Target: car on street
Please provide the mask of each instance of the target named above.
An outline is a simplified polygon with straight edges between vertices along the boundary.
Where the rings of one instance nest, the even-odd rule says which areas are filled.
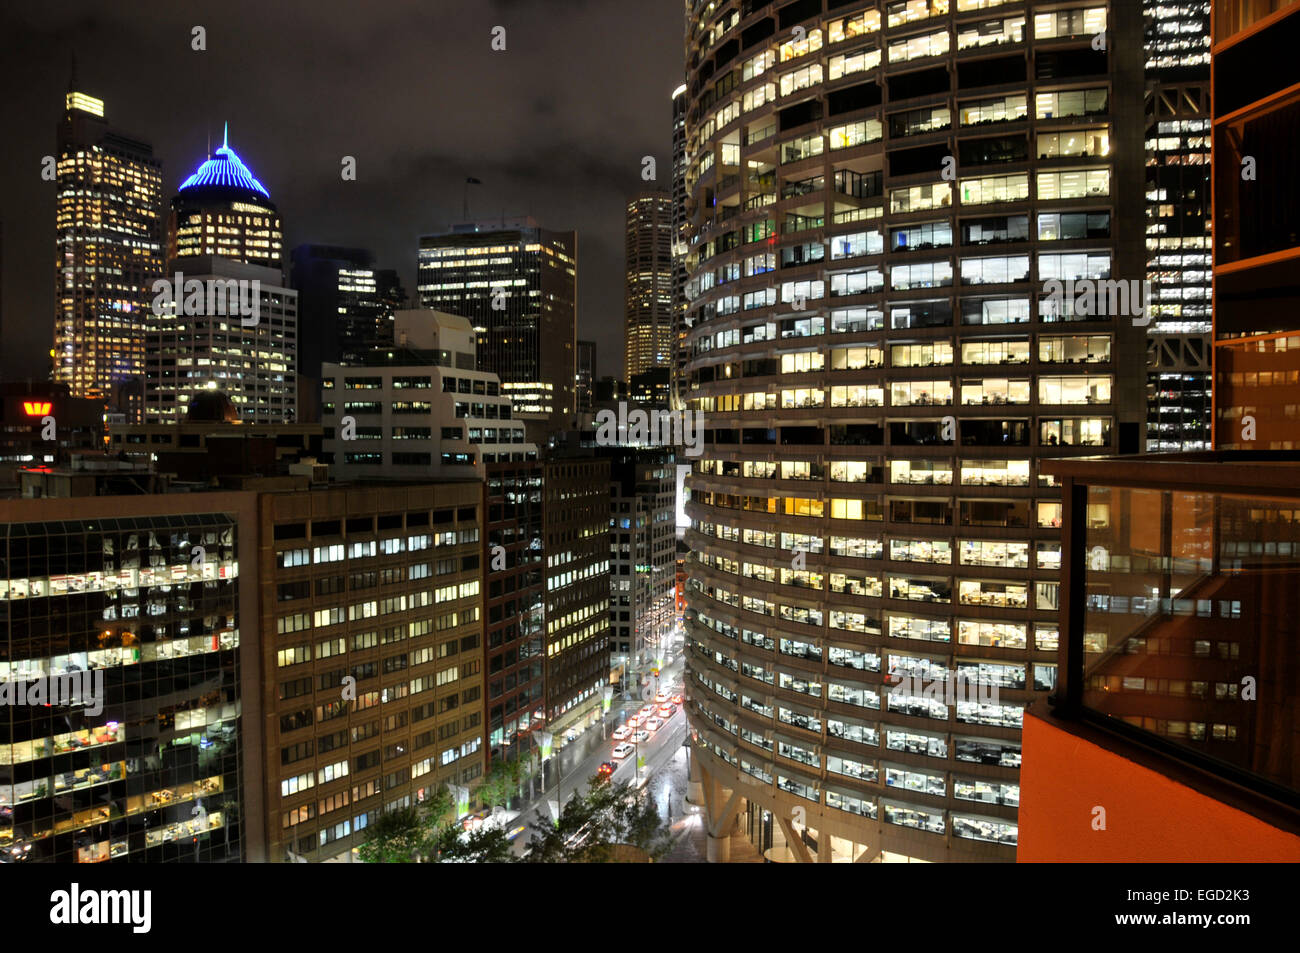
[[[671,698],[671,702],[676,705],[681,705],[684,700],[682,694],[674,694]]]
[[[633,738],[636,743],[641,744],[645,743],[650,740],[651,735],[649,731],[642,729],[644,730],[639,730],[634,734]]]
[[[633,745],[626,742],[622,742],[614,747],[612,751],[612,757],[617,760],[624,759],[633,753],[635,749]]]
[[[618,726],[611,734],[612,739],[616,741],[622,741],[631,736],[632,729],[626,726]]]
[[[647,704],[640,709],[639,714],[640,716],[645,717],[653,714],[656,706],[652,704]]]
[[[626,723],[626,727],[633,729],[641,726],[646,716],[640,715],[630,717]]]
[[[601,763],[598,769],[598,775],[602,777],[608,777],[612,775],[615,769],[614,763],[606,761]]]
[[[664,722],[662,719],[656,716],[652,716],[645,721],[645,729],[653,733],[663,726]]]
[[[664,691],[659,691],[656,696],[656,702],[661,704],[668,701],[669,697],[668,693]]]

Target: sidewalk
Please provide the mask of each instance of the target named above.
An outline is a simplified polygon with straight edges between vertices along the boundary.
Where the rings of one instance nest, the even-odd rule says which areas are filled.
[[[702,807],[685,807],[683,802],[687,786],[687,758],[685,749],[679,749],[660,774],[671,787],[671,795],[664,806],[671,809],[671,823],[672,847],[662,863],[707,863],[707,837],[705,813]],[[734,835],[730,842],[730,863],[762,863],[763,859],[757,849],[743,835]]]

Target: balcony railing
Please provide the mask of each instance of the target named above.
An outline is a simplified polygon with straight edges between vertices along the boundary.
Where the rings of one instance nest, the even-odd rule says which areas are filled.
[[[1060,714],[1096,723],[1156,751],[1287,804],[1300,807],[1300,547],[1300,456],[1258,452],[1177,454],[1045,462],[1044,470],[1061,479],[1063,500],[1060,678],[1052,703]]]

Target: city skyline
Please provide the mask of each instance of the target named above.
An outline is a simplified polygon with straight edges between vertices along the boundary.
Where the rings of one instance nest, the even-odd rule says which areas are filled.
[[[307,243],[368,247],[413,295],[416,286],[415,239],[463,222],[466,178],[483,181],[467,191],[471,220],[531,215],[554,229],[577,231],[583,252],[578,334],[611,356],[622,353],[621,323],[609,319],[623,312],[624,210],[627,197],[644,187],[670,188],[672,131],[667,101],[681,74],[680,7],[675,3],[602,5],[575,0],[562,20],[541,0],[503,0],[471,9],[402,2],[367,12],[367,28],[341,40],[330,17],[238,3],[194,12],[152,2],[122,12],[87,3],[0,13],[0,73],[10,90],[0,110],[11,143],[0,157],[0,217],[5,221],[4,273],[0,281],[6,340],[3,380],[44,379],[52,345],[53,300],[49,253],[55,184],[41,182],[42,157],[56,154],[54,131],[63,110],[74,52],[79,90],[104,101],[107,121],[148,140],[161,160],[164,202],[221,141],[225,123],[241,157],[272,190],[286,225],[284,249]],[[645,38],[642,62],[626,82],[589,83],[592,69],[625,76],[623,56],[602,38],[623,31]],[[409,95],[419,87],[456,89],[469,71],[480,77],[473,97]],[[377,62],[382,68],[334,70],[335,62]],[[656,181],[641,178],[646,154],[656,158]],[[506,50],[494,52],[492,29],[506,27]],[[204,26],[206,51],[191,49],[194,26]],[[344,156],[356,159],[355,181],[341,178]],[[517,76],[539,76],[520,96]],[[150,78],[157,69],[168,73],[165,85]],[[580,59],[571,55],[575,45],[591,52]],[[318,60],[312,49],[330,49],[331,56]],[[248,68],[260,59],[276,69]],[[150,63],[148,72],[122,63]]]
[[[963,864],[1024,865],[1031,910],[1044,911],[1032,864],[1300,861],[1300,231],[1300,190],[1286,170],[1300,147],[1300,0],[655,0],[503,0],[274,5],[86,7],[0,12],[1,121],[11,130],[0,173],[0,864],[99,863],[927,863],[925,895],[984,905]],[[1079,922],[1139,904],[1193,899],[1163,880],[1134,889],[1111,874]],[[1204,925],[1251,923],[1236,903]],[[168,878],[144,873],[168,910]]]

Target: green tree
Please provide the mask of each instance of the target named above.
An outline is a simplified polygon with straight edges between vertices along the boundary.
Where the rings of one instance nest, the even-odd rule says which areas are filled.
[[[654,860],[663,857],[671,846],[670,835],[645,791],[635,791],[626,783],[614,784],[607,778],[597,775],[590,780],[587,794],[573,797],[562,809],[557,823],[543,821],[533,823],[534,842],[526,861],[537,863],[601,863],[613,860],[618,845],[631,845],[644,851]]]
[[[442,863],[508,863],[516,860],[511,851],[511,843],[502,829],[494,827],[485,827],[466,833],[456,824],[443,825],[439,833],[435,861]]]
[[[382,813],[368,828],[370,838],[359,849],[360,860],[369,863],[496,863],[514,861],[510,843],[503,830],[493,827],[484,827],[468,832],[455,820],[452,795],[445,789],[441,789],[422,804]]]
[[[494,761],[475,790],[476,799],[483,807],[492,808],[500,805],[505,807],[515,795],[519,786],[520,768],[518,760]]]
[[[427,800],[419,804],[382,813],[368,826],[369,838],[358,850],[361,861],[369,863],[419,863],[436,857],[443,833],[443,827],[454,825],[450,816],[453,808],[452,796],[444,789],[439,789]]]

